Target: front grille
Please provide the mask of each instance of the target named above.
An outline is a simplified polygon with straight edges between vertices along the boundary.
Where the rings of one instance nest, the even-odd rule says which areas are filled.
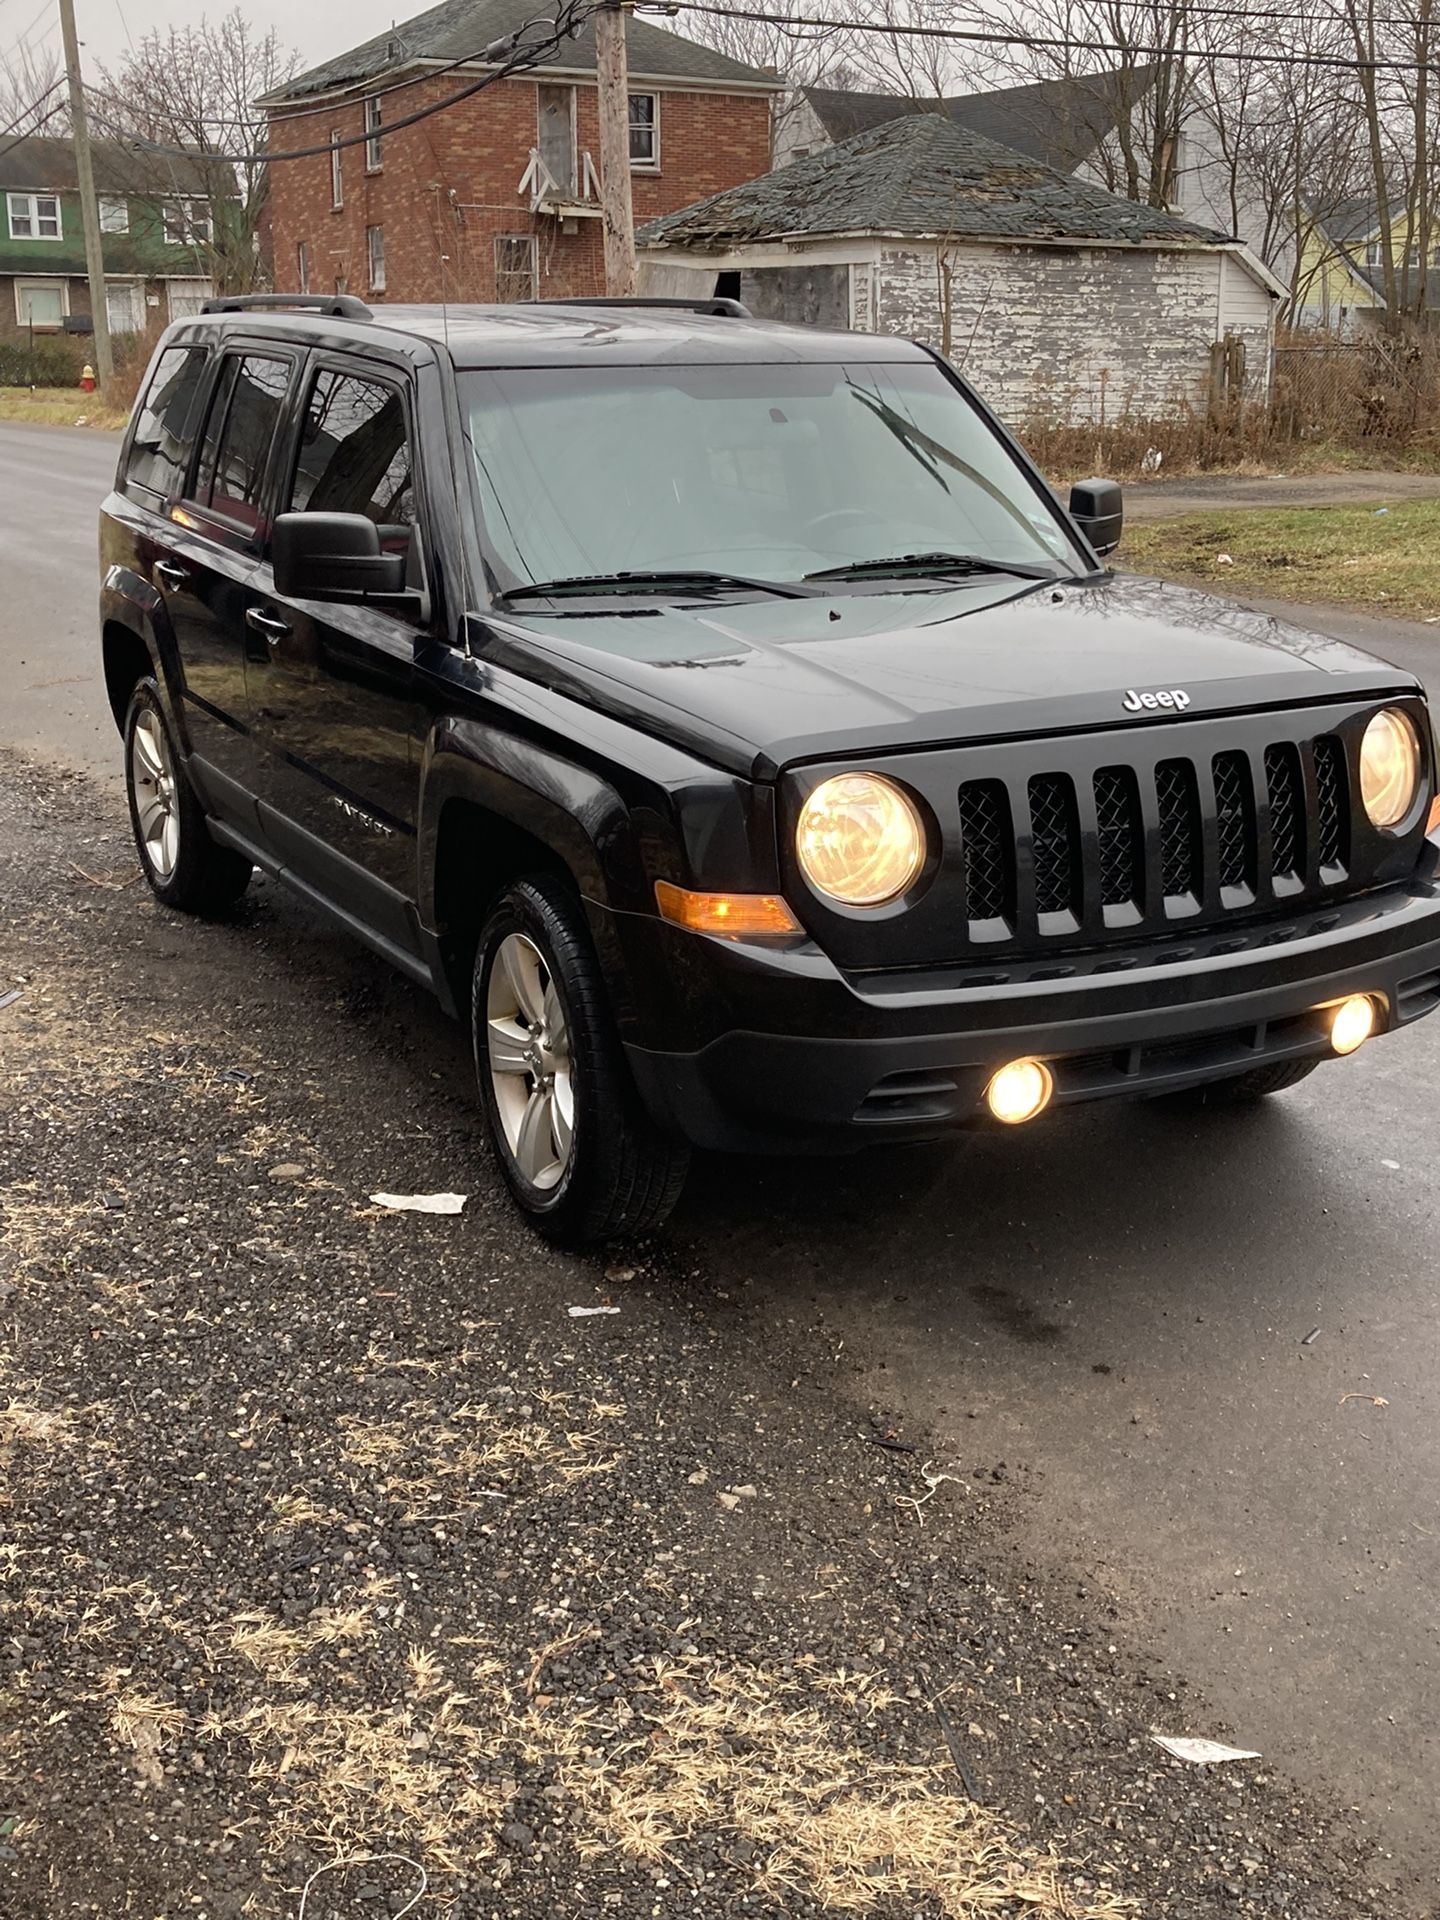
[[[1351,780],[1343,737],[1335,732],[1267,739],[1261,725],[1281,733],[1285,723],[1262,722],[1249,728],[1249,745],[1148,760],[1142,748],[1131,763],[1048,771],[1036,753],[1022,773],[966,782],[959,791],[965,910],[973,939],[999,944],[1009,941],[1104,941],[1125,929],[1162,931],[1181,920],[1199,926],[1225,921],[1237,911],[1325,898],[1365,880],[1349,873]]]
[[[1065,912],[1078,913],[1081,894],[1081,859],[1073,782],[1063,775],[1049,774],[1032,777],[1028,788],[1037,913]]]
[[[1254,800],[1248,756],[1238,752],[1227,752],[1215,756],[1213,764],[1218,852],[1218,876],[1221,888],[1252,889],[1254,881]]]
[[[1127,767],[1109,767],[1099,770],[1094,778],[1099,865],[1099,889],[1102,906],[1118,906],[1133,903],[1139,895],[1144,855],[1143,835],[1134,770]]]
[[[1174,899],[1197,896],[1200,890],[1202,839],[1195,769],[1189,760],[1174,759],[1161,762],[1156,769],[1156,790],[1161,842],[1161,884],[1163,896]]]
[[[1293,879],[1303,873],[1305,850],[1303,785],[1298,748],[1291,743],[1277,743],[1267,748],[1264,757],[1265,776],[1270,815],[1272,872],[1279,878]]]
[[[1314,743],[1314,756],[1318,829],[1318,858],[1322,869],[1341,868],[1348,864],[1348,775],[1342,743],[1335,735],[1317,737]]]
[[[959,804],[967,920],[976,921],[1012,920],[1014,895],[1014,840],[1007,789],[999,779],[969,782],[960,789]]]

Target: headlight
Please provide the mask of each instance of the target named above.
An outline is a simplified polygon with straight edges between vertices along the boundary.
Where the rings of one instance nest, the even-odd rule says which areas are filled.
[[[1420,779],[1421,755],[1418,734],[1408,715],[1398,709],[1384,709],[1369,722],[1362,742],[1360,760],[1361,795],[1368,818],[1377,828],[1392,829],[1406,818],[1415,804]]]
[[[797,854],[802,871],[817,891],[853,907],[875,907],[896,898],[913,882],[924,861],[926,836],[917,810],[897,786],[876,774],[855,773],[833,776],[816,787],[803,806],[796,833]]]

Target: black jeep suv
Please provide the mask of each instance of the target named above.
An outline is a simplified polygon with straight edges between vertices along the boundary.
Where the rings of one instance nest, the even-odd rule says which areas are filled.
[[[500,1165],[522,1209],[548,1233],[577,1242],[653,1227],[677,1198],[689,1148],[827,1151],[1033,1117],[1051,1103],[1188,1091],[1215,1102],[1270,1094],[1440,1001],[1440,819],[1431,718],[1415,679],[1338,644],[1209,598],[1101,569],[1120,532],[1118,491],[1100,481],[1075,490],[1069,515],[985,407],[940,357],[908,341],[756,324],[736,304],[640,302],[371,311],[345,298],[221,302],[163,337],[126,439],[102,527],[104,670],[125,753],[136,842],[151,886],[166,905],[202,912],[232,903],[258,865],[471,1017],[481,1098]]]

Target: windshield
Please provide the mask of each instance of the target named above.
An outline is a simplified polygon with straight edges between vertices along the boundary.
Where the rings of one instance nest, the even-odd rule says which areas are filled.
[[[695,570],[794,582],[829,567],[942,553],[1073,570],[1080,562],[1061,524],[999,438],[937,367],[924,363],[488,370],[461,377],[484,520],[503,589],[588,575]]]

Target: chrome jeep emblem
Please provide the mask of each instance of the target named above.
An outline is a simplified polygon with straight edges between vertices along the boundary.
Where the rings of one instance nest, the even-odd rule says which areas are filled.
[[[1140,692],[1132,689],[1127,691],[1122,703],[1124,710],[1130,713],[1158,710],[1186,711],[1191,704],[1191,696],[1183,690],[1175,689],[1150,692]]]

